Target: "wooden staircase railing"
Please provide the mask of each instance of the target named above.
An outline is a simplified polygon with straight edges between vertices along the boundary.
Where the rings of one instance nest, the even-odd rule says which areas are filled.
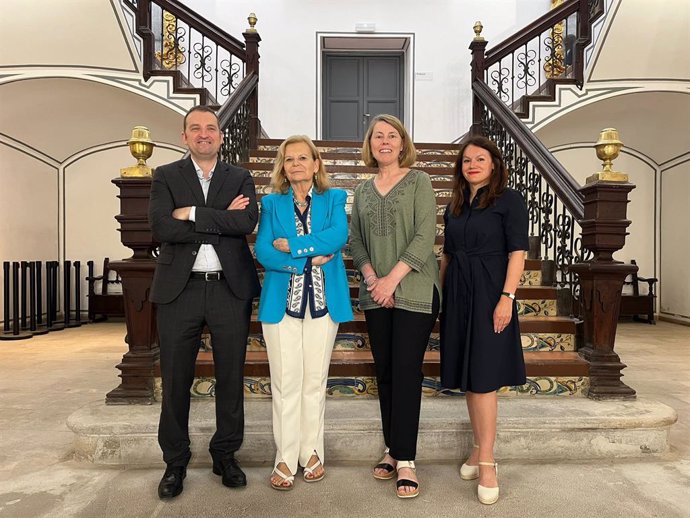
[[[530,216],[530,233],[540,240],[540,258],[553,261],[555,268],[555,286],[567,289],[571,296],[566,297],[573,305],[571,311],[583,320],[584,342],[579,352],[590,364],[590,398],[633,398],[636,392],[620,381],[621,371],[625,366],[614,351],[615,338],[623,281],[631,267],[614,260],[612,254],[623,246],[630,221],[626,219],[627,194],[635,187],[626,181],[608,181],[600,175],[590,178],[586,186],[581,187],[518,117],[527,115],[529,101],[535,99],[534,89],[541,95],[546,84],[553,90],[557,82],[572,82],[581,87],[584,76],[584,49],[590,40],[590,12],[600,4],[594,0],[566,0],[563,4],[486,53],[487,42],[481,35],[481,23],[475,25],[475,37],[470,46],[472,57],[473,119],[470,132],[485,135],[497,143],[511,172],[509,185],[523,194]],[[564,45],[572,16],[576,21],[575,39],[568,60]],[[546,56],[539,54],[545,42]],[[523,96],[518,103],[516,87]]]
[[[244,42],[230,35],[177,0],[121,0],[123,5],[136,14],[136,32],[141,36],[143,44],[142,55],[144,80],[157,76],[172,76],[174,91],[198,95],[200,104],[217,108],[224,137],[222,152],[223,159],[233,163],[238,163],[247,159],[249,149],[256,146],[256,141],[261,131],[258,113],[259,43],[261,39],[254,27],[257,18],[251,13],[249,18],[250,28],[243,33]]]

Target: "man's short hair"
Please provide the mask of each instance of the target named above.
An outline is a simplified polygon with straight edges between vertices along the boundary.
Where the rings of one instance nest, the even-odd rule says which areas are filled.
[[[197,105],[188,110],[188,111],[185,115],[183,121],[183,131],[187,130],[186,129],[186,123],[189,115],[194,112],[204,112],[213,114],[216,119],[219,128],[220,130],[220,125],[219,120],[217,114],[214,110],[207,106],[201,105]]]

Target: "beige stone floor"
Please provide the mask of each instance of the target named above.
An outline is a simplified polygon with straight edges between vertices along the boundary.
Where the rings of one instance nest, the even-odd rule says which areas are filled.
[[[207,469],[190,469],[183,494],[172,502],[159,502],[155,493],[161,470],[104,468],[76,462],[71,459],[72,434],[65,425],[66,418],[82,405],[99,400],[119,383],[115,366],[125,351],[122,323],[103,323],[48,334],[23,341],[0,343],[0,517],[23,517],[248,516],[282,515],[287,516],[457,516],[461,515],[515,517],[548,516],[648,517],[690,517],[690,328],[666,323],[655,326],[633,323],[620,325],[616,349],[627,366],[624,381],[637,390],[641,397],[656,399],[675,408],[679,417],[671,432],[672,452],[664,458],[648,462],[616,461],[578,463],[503,464],[500,475],[502,495],[497,505],[485,508],[475,500],[473,483],[459,481],[455,465],[419,465],[422,495],[414,501],[398,501],[391,483],[375,483],[364,466],[332,466],[324,483],[308,485],[300,482],[292,493],[283,494],[266,487],[267,468],[247,468],[249,487],[242,490],[225,489]]]

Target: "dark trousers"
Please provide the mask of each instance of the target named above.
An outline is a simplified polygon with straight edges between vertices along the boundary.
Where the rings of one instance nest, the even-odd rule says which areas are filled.
[[[205,323],[210,330],[216,379],[215,391],[216,431],[210,442],[210,451],[213,458],[219,460],[233,455],[242,445],[244,426],[243,390],[243,374],[251,309],[251,300],[238,299],[232,293],[224,280],[210,281],[191,279],[182,292],[173,302],[157,306],[157,317],[160,351],[160,362],[162,381],[162,404],[158,437],[164,460],[168,466],[186,466],[191,456],[188,424],[190,405],[190,390],[194,379],[195,363],[200,344],[201,334]]]
[[[435,289],[431,315],[398,309],[382,308],[364,311],[375,365],[384,439],[392,457],[398,460],[414,460],[416,456],[416,447],[421,403],[422,365],[429,338],[439,311],[439,296]]]

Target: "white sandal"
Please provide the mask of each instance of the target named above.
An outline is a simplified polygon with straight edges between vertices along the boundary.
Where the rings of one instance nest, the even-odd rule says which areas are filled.
[[[269,480],[270,484],[272,488],[281,491],[291,491],[294,487],[294,475],[287,475],[280,470],[276,466],[271,474],[275,473],[283,479],[279,484],[275,484],[272,480]],[[286,481],[290,485],[284,485]]]
[[[307,466],[303,467],[303,478],[305,482],[310,483],[317,482],[321,480],[325,477],[325,471],[324,469],[319,477],[314,477],[314,473],[319,466],[323,466],[320,460],[317,455],[317,461],[310,467]],[[311,475],[311,477],[307,477],[307,475]]]

